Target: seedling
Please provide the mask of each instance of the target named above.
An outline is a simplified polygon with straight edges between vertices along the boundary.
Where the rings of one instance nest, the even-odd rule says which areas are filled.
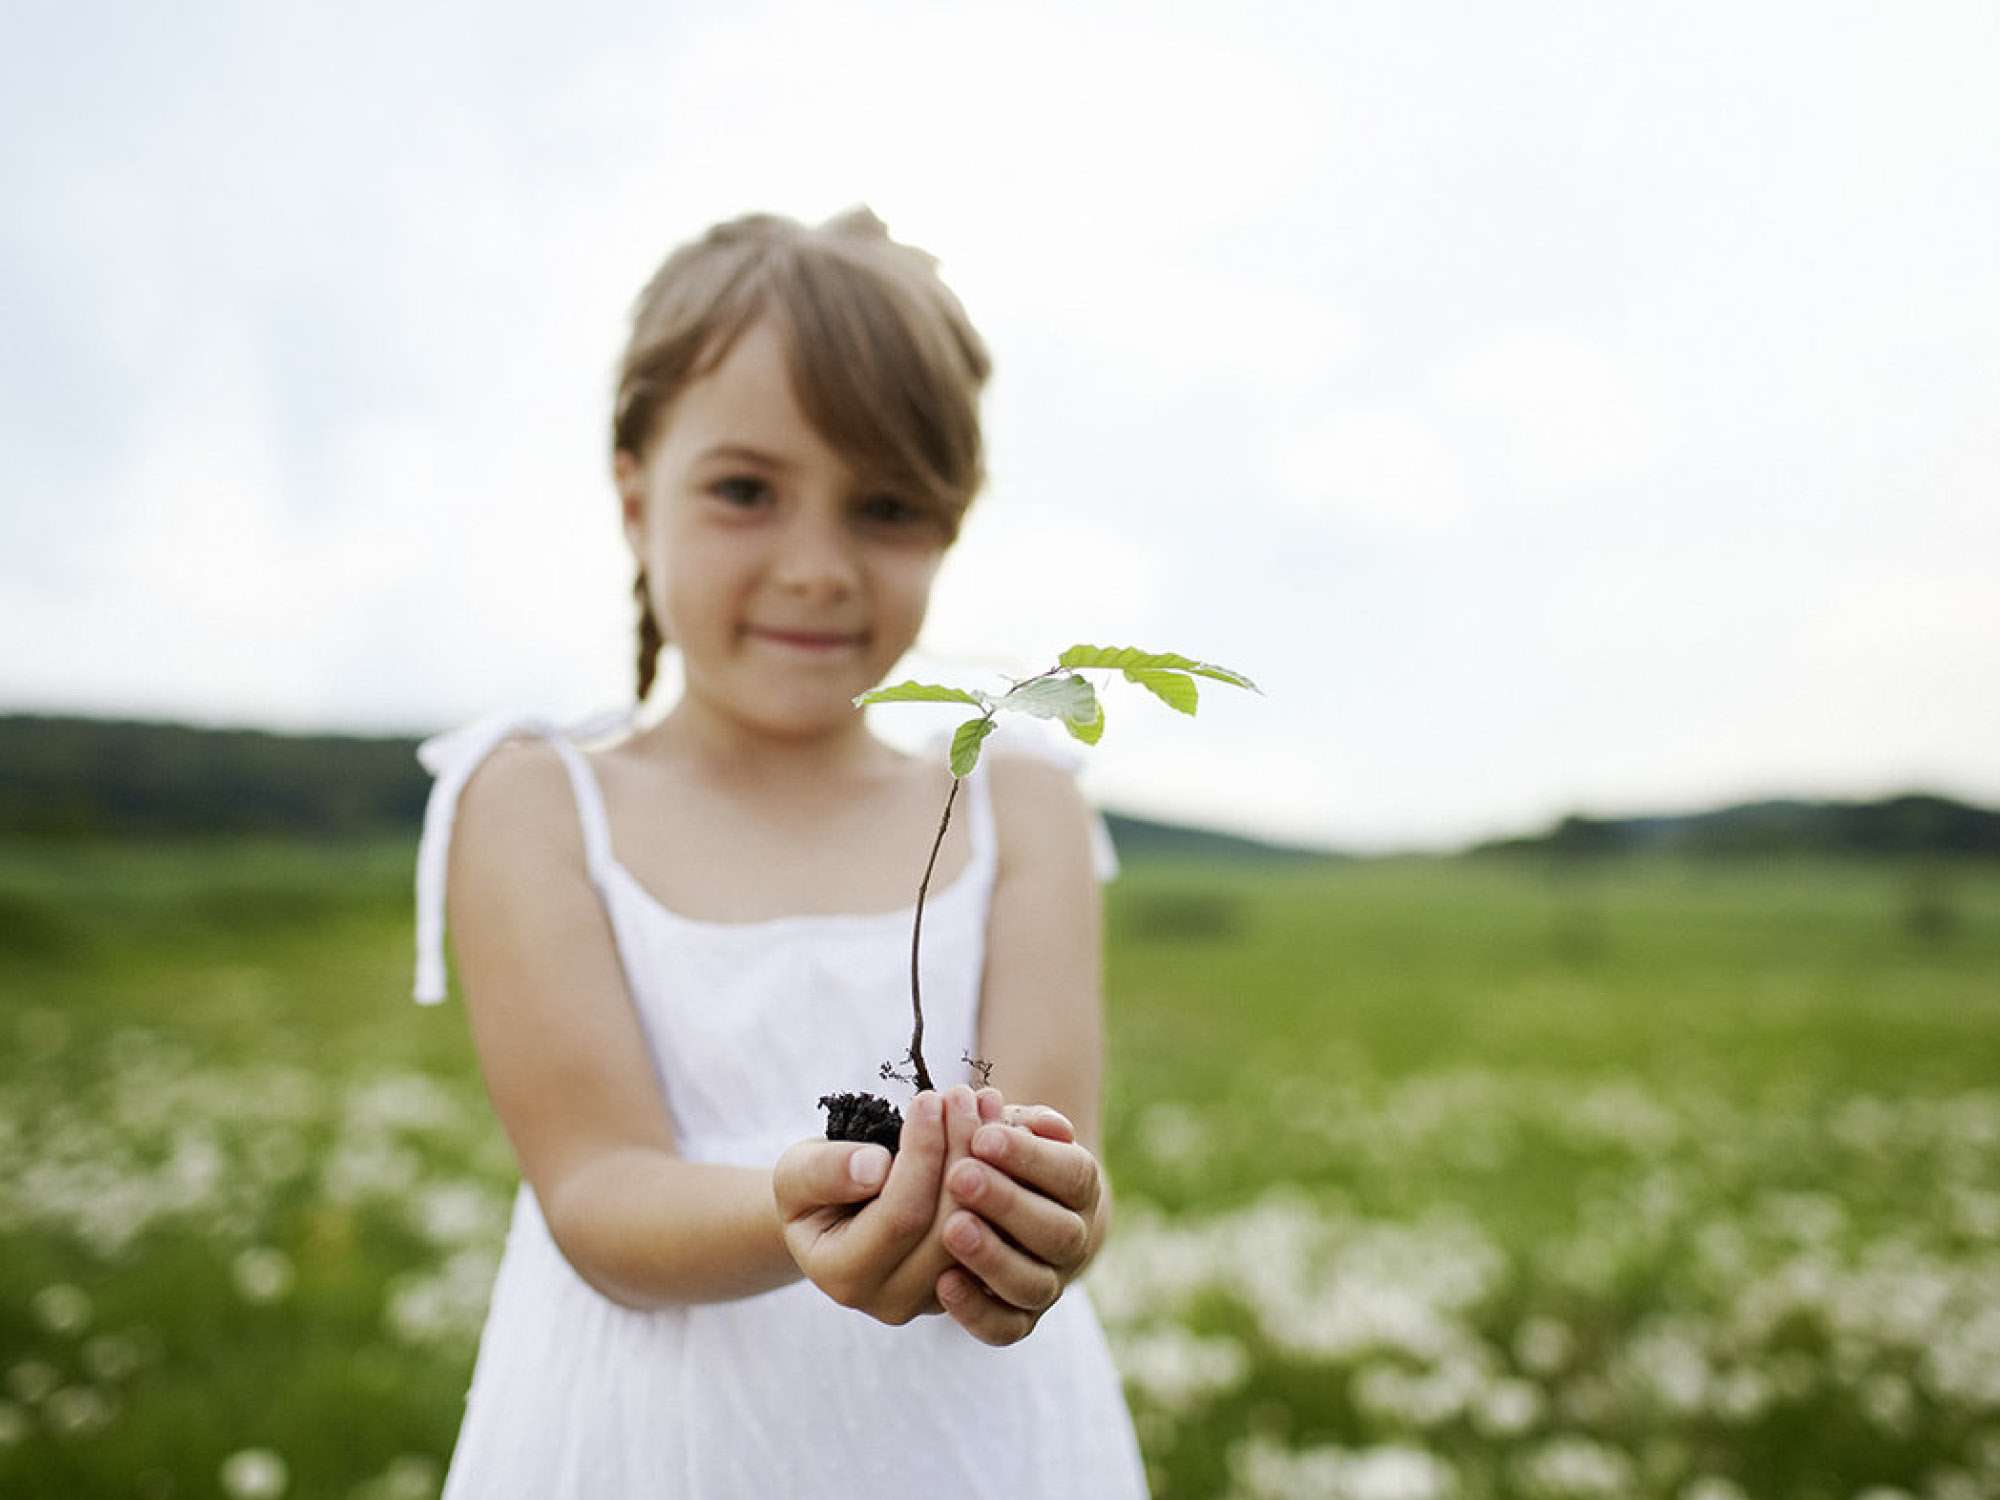
[[[913,1031],[908,1052],[896,1063],[882,1063],[879,1076],[913,1085],[918,1091],[935,1088],[922,1051],[924,1020],[921,1004],[920,949],[924,902],[961,782],[975,768],[985,739],[994,731],[997,714],[1010,711],[1058,721],[1075,740],[1094,746],[1102,737],[1105,722],[1101,700],[1084,670],[1116,671],[1177,711],[1193,717],[1199,702],[1197,676],[1260,692],[1252,681],[1236,671],[1171,653],[1149,653],[1133,649],[1076,645],[1063,652],[1053,668],[1016,682],[1002,695],[911,681],[861,694],[853,700],[857,709],[873,703],[916,702],[966,703],[981,710],[978,716],[962,722],[951,739],[949,758],[953,780],[919,887],[914,914],[910,973]],[[828,1111],[827,1138],[835,1140],[867,1141],[897,1150],[903,1116],[889,1101],[868,1092],[823,1095],[817,1103]],[[967,1056],[962,1059],[988,1079],[993,1064]]]

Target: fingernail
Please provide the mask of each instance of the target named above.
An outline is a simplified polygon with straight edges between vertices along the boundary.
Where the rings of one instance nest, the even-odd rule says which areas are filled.
[[[976,1097],[967,1085],[957,1085],[952,1090],[954,1106],[961,1119],[978,1122],[978,1110]]]
[[[954,1223],[947,1231],[946,1238],[952,1248],[958,1251],[969,1253],[977,1249],[982,1237],[977,1219],[967,1216]]]
[[[850,1159],[850,1173],[856,1183],[863,1186],[877,1186],[884,1180],[888,1167],[888,1154],[877,1146],[855,1152]]]
[[[925,1091],[917,1096],[914,1108],[918,1118],[927,1122],[935,1122],[942,1117],[942,1100],[935,1091]]]
[[[977,1200],[985,1185],[985,1175],[979,1168],[968,1165],[961,1165],[953,1174],[953,1190],[959,1196],[969,1201]]]
[[[995,1158],[1003,1157],[1006,1153],[1007,1145],[1007,1135],[1004,1128],[996,1125],[988,1125],[981,1128],[975,1135],[972,1142],[972,1148],[980,1154]]]

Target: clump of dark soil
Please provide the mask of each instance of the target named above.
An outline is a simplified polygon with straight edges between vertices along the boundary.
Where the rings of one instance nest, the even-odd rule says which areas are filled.
[[[884,1146],[893,1156],[898,1150],[902,1120],[901,1112],[886,1100],[870,1093],[838,1093],[820,1096],[818,1105],[828,1111],[826,1139],[878,1144]]]

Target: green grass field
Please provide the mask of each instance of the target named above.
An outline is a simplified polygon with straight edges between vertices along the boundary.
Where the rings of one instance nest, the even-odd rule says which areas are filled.
[[[1087,1283],[1118,1353],[1159,1497],[1661,1497],[1690,1500],[2000,1496],[2000,869],[1616,864],[1589,871],[1456,861],[1367,863],[1316,870],[1137,866],[1109,890],[1108,1158],[1120,1220]],[[516,1178],[476,1074],[461,1010],[410,1004],[412,845],[324,848],[248,842],[193,850],[0,846],[0,1496],[425,1498],[438,1491]]]

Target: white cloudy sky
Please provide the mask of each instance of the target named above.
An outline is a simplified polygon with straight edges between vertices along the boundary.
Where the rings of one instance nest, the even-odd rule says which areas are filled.
[[[278,726],[424,731],[508,704],[567,716],[630,697],[629,577],[602,454],[609,372],[631,295],[666,249],[716,219],[758,207],[815,219],[860,201],[941,259],[997,356],[987,415],[994,481],[938,587],[921,667],[979,685],[1080,639],[1182,651],[1249,670],[1269,696],[1210,693],[1196,722],[1117,690],[1087,784],[1106,805],[1350,847],[1435,846],[1536,826],[1564,810],[1650,811],[1779,792],[1861,796],[1918,785],[2000,800],[2000,14],[1989,0],[1882,3],[1081,5],[721,4],[534,6],[25,5],[0,20],[0,398],[0,705]],[[937,728],[915,708],[889,734]]]

